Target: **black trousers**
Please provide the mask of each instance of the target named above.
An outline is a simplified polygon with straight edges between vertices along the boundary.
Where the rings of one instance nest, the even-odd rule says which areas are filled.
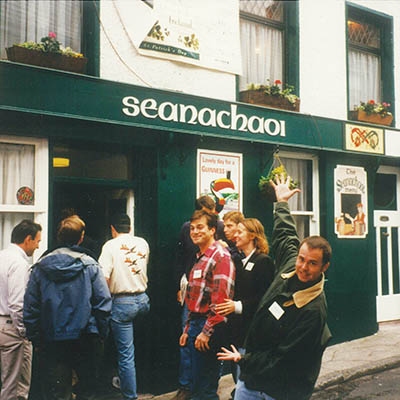
[[[99,370],[102,352],[102,343],[98,335],[84,335],[79,339],[75,340],[61,341],[43,343],[35,353],[38,363],[37,379],[41,382],[37,386],[40,398],[36,399],[36,394],[29,398],[33,400],[71,400],[73,390],[76,394],[76,400],[91,400],[96,398],[96,390],[98,383]],[[73,389],[73,370],[77,378]]]

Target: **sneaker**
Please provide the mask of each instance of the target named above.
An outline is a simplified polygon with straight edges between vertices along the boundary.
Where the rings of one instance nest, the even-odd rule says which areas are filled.
[[[170,399],[171,400],[190,400],[191,396],[191,393],[189,389],[181,388],[177,391],[177,392],[175,396]]]

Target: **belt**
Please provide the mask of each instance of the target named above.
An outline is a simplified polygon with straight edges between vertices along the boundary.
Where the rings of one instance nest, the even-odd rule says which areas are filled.
[[[122,292],[120,293],[112,294],[112,297],[116,298],[120,297],[124,297],[135,296],[143,294],[145,292]]]

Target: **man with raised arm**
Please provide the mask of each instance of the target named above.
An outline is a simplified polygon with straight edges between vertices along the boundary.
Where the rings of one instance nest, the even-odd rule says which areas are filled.
[[[326,323],[327,317],[327,307],[324,292],[324,273],[329,267],[331,255],[331,248],[328,242],[320,236],[311,236],[300,242],[296,230],[295,223],[290,213],[288,201],[300,189],[289,190],[289,178],[279,177],[272,184],[275,190],[277,201],[275,205],[272,245],[274,251],[277,272],[274,280],[261,301],[249,329],[245,342],[245,354],[241,355],[233,345],[231,351],[224,347],[218,355],[219,360],[233,360],[240,364],[241,372],[236,389],[235,400],[305,400],[311,397],[320,369],[322,356],[331,335]]]

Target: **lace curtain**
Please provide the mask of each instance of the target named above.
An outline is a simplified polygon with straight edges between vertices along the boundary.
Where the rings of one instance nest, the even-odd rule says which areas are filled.
[[[81,1],[59,0],[55,1],[51,0],[39,0],[35,1],[27,0],[2,0],[0,3],[0,44],[1,58],[6,58],[5,48],[17,43],[28,41],[40,42],[40,39],[45,36],[51,31],[56,33],[58,41],[65,47],[70,47],[74,50],[79,52],[81,49]]]
[[[0,143],[0,205],[18,205],[16,194],[19,188],[25,186],[34,189],[35,154],[33,145],[22,145],[16,144]],[[26,218],[33,219],[33,213],[9,212],[0,212],[0,248],[6,248],[10,242],[11,236],[11,232],[14,226],[22,220]]]
[[[350,110],[359,105],[361,100],[362,101],[366,102],[372,99],[378,102],[382,101],[381,96],[381,83],[380,58],[375,55],[359,51],[349,50],[349,104]]]
[[[266,83],[267,78],[272,82],[279,79],[283,82],[283,33],[277,29],[243,19],[240,20],[240,25],[241,48],[243,64],[243,75],[239,80],[239,90],[246,90],[248,84],[253,83],[259,84]]]

